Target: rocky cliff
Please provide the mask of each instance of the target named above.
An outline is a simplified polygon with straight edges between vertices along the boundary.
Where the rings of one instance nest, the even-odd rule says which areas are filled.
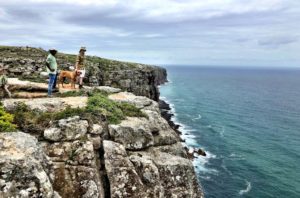
[[[166,71],[161,68],[150,66],[106,60],[96,57],[89,57],[89,68],[95,67],[93,74],[89,74],[89,81],[94,87],[85,86],[83,90],[61,90],[52,98],[45,98],[47,85],[43,83],[24,81],[11,78],[9,82],[14,98],[1,100],[1,106],[7,113],[0,113],[0,125],[7,125],[10,119],[3,118],[11,112],[16,129],[10,132],[0,131],[0,197],[14,197],[27,198],[35,197],[58,198],[125,198],[129,197],[138,198],[184,198],[203,198],[203,192],[197,180],[190,155],[184,147],[175,125],[170,125],[167,120],[163,118],[159,106],[157,85],[166,81]],[[2,47],[0,62],[9,69],[9,76],[21,77],[36,81],[45,81],[38,75],[42,70],[46,52],[40,49],[32,48],[12,48]],[[75,57],[70,55],[59,54],[59,62],[64,63],[63,67],[68,67]],[[94,86],[99,84],[114,86]],[[136,95],[126,91],[133,91]]]
[[[125,91],[132,92],[137,95],[145,96],[154,100],[158,101],[159,97],[159,92],[157,85],[164,83],[166,80],[167,74],[165,69],[160,67],[148,65],[133,63],[116,61],[93,56],[87,56],[86,61],[87,69],[86,78],[85,80],[87,85],[94,86],[102,85],[120,88]],[[47,56],[47,51],[39,48],[25,47],[18,47],[0,46],[0,64],[7,68],[8,68],[8,73],[10,77],[17,77],[33,81],[43,82],[46,80],[40,76],[40,73],[45,70],[45,59]],[[68,70],[70,66],[74,66],[76,58],[76,55],[65,54],[63,53],[58,53],[57,58],[60,70]]]
[[[145,97],[137,96],[127,92],[105,87],[106,91],[112,92],[107,96],[109,100],[133,105],[141,110],[147,116],[141,117],[127,117],[119,123],[109,123],[105,118],[100,116],[92,121],[84,117],[72,116],[52,122],[40,131],[29,127],[25,132],[12,132],[0,133],[0,197],[42,197],[57,198],[61,197],[70,198],[83,197],[87,198],[106,197],[134,197],[138,198],[145,197],[188,197],[192,198],[203,197],[202,190],[198,184],[192,163],[181,143],[178,135],[161,116],[158,103]],[[29,110],[36,113],[41,113],[39,117],[43,117],[50,112],[63,111],[67,108],[81,108],[87,105],[88,98],[84,96],[79,97],[24,99],[6,99],[2,101],[5,109],[10,112],[16,112],[19,104],[26,105]]]

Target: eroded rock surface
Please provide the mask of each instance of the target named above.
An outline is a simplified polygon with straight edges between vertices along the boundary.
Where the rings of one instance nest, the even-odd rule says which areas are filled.
[[[101,169],[100,154],[99,152],[102,145],[102,141],[100,135],[100,128],[103,128],[104,126],[89,127],[87,120],[81,120],[79,116],[77,116],[66,119],[59,120],[57,126],[44,130],[44,139],[46,140],[41,143],[45,151],[54,163],[54,174],[55,182],[52,187],[57,190],[62,197],[71,197],[78,198],[82,197],[87,198],[100,198],[104,197],[104,193]],[[97,132],[95,135],[95,129],[96,128]]]
[[[84,107],[86,106],[87,98],[88,97],[78,96],[80,97],[75,97],[55,98],[46,98],[26,99],[6,99],[2,101],[4,107],[9,111],[13,112],[16,108],[19,103],[22,103],[26,104],[29,108],[33,110],[37,110],[43,112],[49,112],[60,111],[66,108],[67,107],[75,108],[80,107],[78,108]]]
[[[110,94],[109,99],[120,102],[128,102],[139,107],[148,117],[128,117],[119,124],[109,124],[100,119],[92,123],[78,116],[62,119],[52,124],[50,128],[45,129],[39,142],[29,134],[19,133],[0,133],[0,194],[4,196],[8,195],[24,197],[42,197],[85,198],[102,198],[106,197],[119,198],[131,197],[136,198],[162,198],[166,197],[177,198],[197,198],[203,197],[203,192],[198,184],[194,168],[182,144],[179,136],[161,116],[157,102],[142,96],[136,96],[126,91]],[[71,97],[69,98],[48,98],[29,100],[21,100],[33,110],[48,111],[63,109],[69,104],[79,104],[84,107],[87,97]],[[4,100],[4,107],[13,110],[19,100]]]
[[[20,132],[13,132],[9,133],[0,133],[0,197],[20,197],[24,198],[35,197],[45,197],[47,198],[60,197],[54,190],[52,185],[54,181],[53,169],[51,160],[46,156],[43,150],[39,147],[37,139],[31,135]]]
[[[188,158],[186,151],[181,143],[178,135],[171,127],[166,120],[161,117],[157,102],[125,92],[122,92],[108,96],[113,100],[121,102],[128,102],[142,109],[143,112],[147,114],[148,118],[128,118],[117,125],[109,125],[109,132],[111,137],[114,142],[110,141],[104,141],[105,161],[105,166],[111,187],[110,189],[112,197],[177,197],[187,197],[192,198],[203,197],[202,190],[198,184],[192,163]],[[125,182],[125,185],[119,187],[119,181]],[[134,184],[134,190],[128,183]]]

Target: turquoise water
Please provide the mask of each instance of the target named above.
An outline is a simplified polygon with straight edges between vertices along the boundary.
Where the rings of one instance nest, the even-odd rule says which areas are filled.
[[[182,125],[182,130],[189,146],[202,147],[208,152],[208,156],[200,158],[194,161],[197,173],[205,192],[206,197],[279,197],[300,198],[300,70],[245,69],[221,68],[171,67],[167,67],[169,83],[160,88],[162,98],[168,101],[174,107],[176,121]]]

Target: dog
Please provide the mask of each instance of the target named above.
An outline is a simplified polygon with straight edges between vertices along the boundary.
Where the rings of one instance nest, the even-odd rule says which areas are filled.
[[[71,84],[71,88],[75,89],[75,85],[77,77],[78,76],[79,76],[81,72],[77,71],[78,70],[70,71],[66,71],[62,70],[64,71],[60,71],[59,76],[59,83],[61,83],[62,87],[64,87],[63,85],[65,78],[68,78],[70,80]]]

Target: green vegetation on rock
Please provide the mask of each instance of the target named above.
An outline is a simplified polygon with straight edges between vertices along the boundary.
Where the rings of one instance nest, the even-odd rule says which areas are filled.
[[[0,109],[0,132],[10,132],[15,130],[17,126],[12,123],[14,118],[14,116],[12,114],[8,113],[4,110],[3,106],[1,104]]]
[[[19,128],[21,130],[25,132],[29,131],[39,133],[43,132],[44,128],[50,127],[51,123],[52,123],[58,120],[68,118],[68,117],[79,116],[83,119],[88,120],[88,122],[93,123],[102,118],[103,118],[112,124],[117,124],[119,123],[128,116],[133,117],[146,117],[148,116],[135,106],[128,103],[123,103],[117,102],[110,100],[107,96],[97,92],[93,92],[88,99],[87,106],[84,108],[74,108],[68,107],[62,111],[56,112],[42,112],[37,110],[33,110],[23,103],[18,104],[18,105],[14,112],[14,119],[12,116],[13,121]]]

